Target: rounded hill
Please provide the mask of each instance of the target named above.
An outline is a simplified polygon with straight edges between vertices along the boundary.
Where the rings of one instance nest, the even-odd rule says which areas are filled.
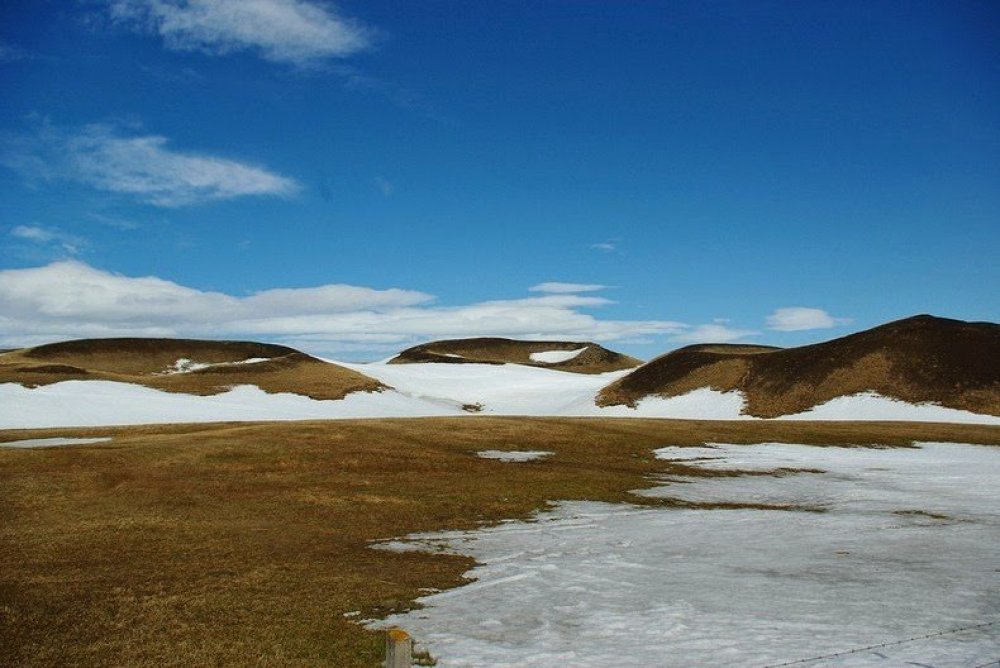
[[[46,385],[68,380],[105,380],[138,384],[166,391],[202,395],[218,394],[236,385],[255,385],[270,393],[289,392],[317,399],[340,399],[354,391],[379,391],[386,388],[383,384],[356,371],[315,358],[289,347],[255,342],[152,338],[110,338],[67,341],[11,351],[0,356],[0,383],[11,382],[29,386]]]
[[[641,364],[640,360],[605,348],[593,342],[545,341],[517,340],[504,338],[470,338],[437,341],[419,345],[405,350],[388,362],[392,364],[434,363],[451,364],[517,364],[587,374],[595,374],[634,368]]]
[[[701,388],[742,392],[746,400],[745,413],[759,417],[774,417],[801,412],[835,398],[869,391],[911,403],[929,402],[979,413],[1000,415],[1000,325],[994,323],[970,322],[920,315],[826,342],[787,349],[770,349],[759,346],[696,345],[678,349],[652,360],[600,391],[598,405],[634,405],[649,396],[672,397]]]

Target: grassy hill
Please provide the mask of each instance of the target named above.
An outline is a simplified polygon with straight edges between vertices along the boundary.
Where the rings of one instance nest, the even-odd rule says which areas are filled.
[[[512,363],[579,373],[594,374],[633,368],[641,364],[640,360],[612,351],[592,342],[546,341],[531,341],[500,338],[471,338],[437,341],[416,346],[403,351],[389,362],[390,364],[433,363],[460,364],[464,363],[493,364]],[[576,355],[562,361],[545,361],[545,353],[551,353],[556,351],[569,352],[581,351]]]
[[[138,384],[165,391],[201,395],[219,394],[234,385],[253,384],[270,393],[290,392],[318,399],[340,399],[354,391],[379,391],[385,388],[383,384],[360,373],[312,357],[289,347],[251,342],[145,338],[113,338],[68,341],[12,351],[0,356],[0,383],[13,382],[28,386],[38,386],[69,380],[106,380]]]
[[[646,396],[676,396],[704,386],[721,391],[740,390],[746,395],[746,412],[757,417],[771,417],[800,412],[834,398],[869,391],[913,403],[932,402],[953,408],[1000,416],[1000,324],[969,322],[919,315],[823,343],[786,349],[737,345],[698,345],[686,347],[656,358],[603,389],[597,399],[599,405],[634,405]]]

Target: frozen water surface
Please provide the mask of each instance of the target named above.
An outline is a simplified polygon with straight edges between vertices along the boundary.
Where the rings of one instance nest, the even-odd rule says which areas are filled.
[[[689,459],[697,467],[763,471],[809,467],[823,472],[787,473],[780,477],[691,478],[646,493],[708,501],[740,501],[818,505],[826,512],[645,508],[597,503],[564,503],[529,522],[511,522],[483,530],[418,536],[386,546],[390,549],[444,549],[473,556],[481,565],[469,572],[475,583],[420,599],[426,608],[375,623],[405,627],[446,666],[765,666],[921,636],[938,631],[1000,621],[1000,447],[929,443],[913,449],[852,449],[770,444],[737,446],[719,444],[711,448],[672,448],[660,450],[660,457]],[[806,666],[894,666],[972,667],[1000,659],[1000,623],[991,626],[802,664]]]

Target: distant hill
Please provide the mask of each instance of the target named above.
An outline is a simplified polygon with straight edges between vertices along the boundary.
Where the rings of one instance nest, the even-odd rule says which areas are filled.
[[[529,341],[500,338],[470,338],[438,341],[416,346],[403,351],[388,363],[393,364],[428,363],[461,364],[467,363],[488,364],[502,364],[511,363],[585,374],[595,374],[638,367],[642,362],[638,359],[612,351],[592,342],[546,341]]]
[[[106,380],[138,384],[166,391],[202,395],[218,394],[235,385],[251,384],[271,393],[290,392],[318,399],[340,399],[354,391],[379,391],[386,388],[383,384],[360,373],[315,358],[289,347],[251,342],[148,338],[111,338],[68,341],[12,351],[0,356],[0,383],[17,383],[28,386],[46,385],[68,380]]]
[[[934,402],[947,407],[1000,416],[1000,324],[961,321],[920,315],[826,342],[788,349],[720,344],[690,346],[659,356],[603,389],[598,396],[598,405],[634,405],[646,396],[676,396],[705,386],[720,391],[741,390],[746,397],[746,413],[760,417],[773,417],[800,412],[837,397],[868,391],[913,403]]]

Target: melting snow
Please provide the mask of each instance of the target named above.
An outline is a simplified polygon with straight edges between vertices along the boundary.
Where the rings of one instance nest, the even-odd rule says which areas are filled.
[[[1000,418],[944,407],[933,403],[913,404],[889,398],[873,392],[865,392],[853,395],[835,398],[801,413],[782,417],[782,419],[811,420],[888,420],[911,421],[935,421],[939,422],[1000,424]]]
[[[588,346],[579,349],[566,351],[567,350],[556,350],[531,353],[529,356],[532,361],[549,364],[554,364],[564,362],[573,359],[586,350]]]
[[[267,361],[271,358],[249,358],[245,360],[231,362],[213,363],[206,363],[196,362],[187,358],[179,358],[174,364],[168,367],[159,374],[164,375],[168,375],[184,373],[188,373],[211,367],[232,366],[236,365],[253,364]]]
[[[759,510],[640,509],[634,506],[571,502],[537,515],[532,522],[511,522],[483,530],[410,536],[419,548],[472,555],[481,565],[472,570],[473,584],[419,599],[425,608],[374,623],[404,627],[439,660],[439,666],[766,666],[1000,620],[1000,580],[995,549],[1000,535],[1000,497],[994,484],[1000,474],[1000,448],[937,443],[900,450],[850,449],[768,444],[660,451],[662,457],[716,457],[702,466],[762,470],[786,467],[823,469],[824,473],[789,474],[782,477],[703,478],[661,489],[664,495],[676,495],[678,486],[702,500],[767,500],[825,506],[824,513]],[[940,668],[980,665],[1000,656],[1000,624],[807,664],[837,666],[925,665]],[[387,548],[415,549],[414,543],[395,542]]]
[[[0,442],[0,447],[19,448],[27,449],[74,445],[83,445],[110,441],[112,437],[78,438],[70,438],[52,438],[30,439],[4,442]]]
[[[477,452],[477,455],[482,458],[499,460],[505,462],[523,462],[535,460],[554,454],[552,451],[513,451],[486,450]]]

